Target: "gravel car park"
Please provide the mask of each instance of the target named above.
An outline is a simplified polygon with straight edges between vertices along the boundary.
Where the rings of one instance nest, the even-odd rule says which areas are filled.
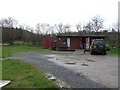
[[[13,56],[12,58],[22,59],[23,60],[30,63],[34,64],[39,69],[43,69],[45,72],[53,74],[55,76],[61,80],[65,82],[70,86],[73,88],[117,88],[118,86],[118,57],[116,56],[110,56],[109,54],[105,55],[90,55],[89,51],[84,54],[83,55],[83,51],[79,50],[77,50],[74,52],[56,51],[54,51],[48,54],[37,53],[35,52],[27,53],[21,56]]]

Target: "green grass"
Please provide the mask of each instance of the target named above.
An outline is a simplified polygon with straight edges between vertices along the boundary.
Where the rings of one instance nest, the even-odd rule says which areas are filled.
[[[2,63],[2,76],[3,80],[9,80],[12,82],[8,85],[4,87],[7,88],[57,88],[58,86],[53,82],[46,79],[45,76],[42,71],[39,71],[35,69],[35,67],[30,64],[24,62],[19,60],[3,60]]]
[[[7,46],[2,46],[2,56],[0,56],[1,57],[3,58],[11,56],[14,54],[15,55],[19,55],[23,53],[24,52],[30,52],[34,51],[41,52],[45,52],[46,50],[39,46],[35,46],[21,45],[11,45]],[[50,51],[49,49],[48,51]],[[0,48],[0,50],[1,50],[1,49]]]
[[[2,57],[2,46],[0,46],[0,57]]]
[[[0,80],[2,80],[2,61],[0,59]]]
[[[34,66],[32,65],[19,60],[2,60],[4,61],[0,61],[0,77],[1,77],[0,79],[6,80],[10,80],[12,82],[7,86],[4,88],[57,88],[58,86],[53,82],[46,79],[45,80],[45,76],[43,72],[41,71],[36,70]],[[24,53],[25,52],[42,52],[40,53],[47,52],[51,52],[51,50],[47,50],[42,48],[43,47],[37,46],[30,46],[26,45],[16,44],[14,45],[4,46],[0,46],[0,57],[4,58],[7,57],[14,55],[20,55]]]
[[[0,80],[2,80],[2,61],[0,59]],[[2,47],[0,45],[0,57],[2,57]]]
[[[110,54],[113,55],[120,55],[120,48],[112,48],[111,46],[110,50]]]

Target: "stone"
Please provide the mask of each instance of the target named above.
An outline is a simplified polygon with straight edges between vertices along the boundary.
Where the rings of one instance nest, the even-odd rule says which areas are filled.
[[[11,82],[8,80],[0,80],[0,88],[1,88],[9,84]]]

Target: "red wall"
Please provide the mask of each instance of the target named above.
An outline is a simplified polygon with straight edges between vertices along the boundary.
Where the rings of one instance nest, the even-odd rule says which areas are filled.
[[[52,43],[55,39],[51,37],[47,36],[45,38],[44,36],[42,40],[42,44],[43,48],[47,48],[45,49],[51,48],[51,41]]]
[[[57,46],[58,48],[61,47],[61,46],[63,42],[62,40],[57,39]]]
[[[80,45],[82,44],[82,39],[78,37],[70,37],[70,49],[80,49]],[[62,47],[62,42],[63,44],[62,38],[61,40],[57,39],[57,45],[58,49],[60,47]]]
[[[80,38],[76,38],[72,37],[74,38],[70,38],[70,48],[73,49],[79,49],[80,48],[81,40]]]

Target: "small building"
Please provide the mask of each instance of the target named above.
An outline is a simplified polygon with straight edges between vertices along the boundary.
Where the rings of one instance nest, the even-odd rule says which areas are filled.
[[[106,37],[103,35],[86,35],[82,36],[57,36],[56,49],[59,50],[71,50],[80,49],[84,49],[88,48],[89,50],[92,40],[95,39],[103,39]]]
[[[51,48],[52,41],[53,42],[57,39],[55,37],[49,36],[45,36],[43,37],[42,38],[42,44],[43,48],[47,49]]]
[[[46,49],[50,48],[58,50],[71,50],[80,49],[84,49],[88,48],[89,49],[93,38],[94,39],[103,39],[106,37],[103,35],[85,35],[81,36],[83,35],[79,36],[69,36],[65,35],[63,36],[58,36],[54,37],[50,36],[44,36],[42,39],[42,44],[43,48],[47,48]]]

